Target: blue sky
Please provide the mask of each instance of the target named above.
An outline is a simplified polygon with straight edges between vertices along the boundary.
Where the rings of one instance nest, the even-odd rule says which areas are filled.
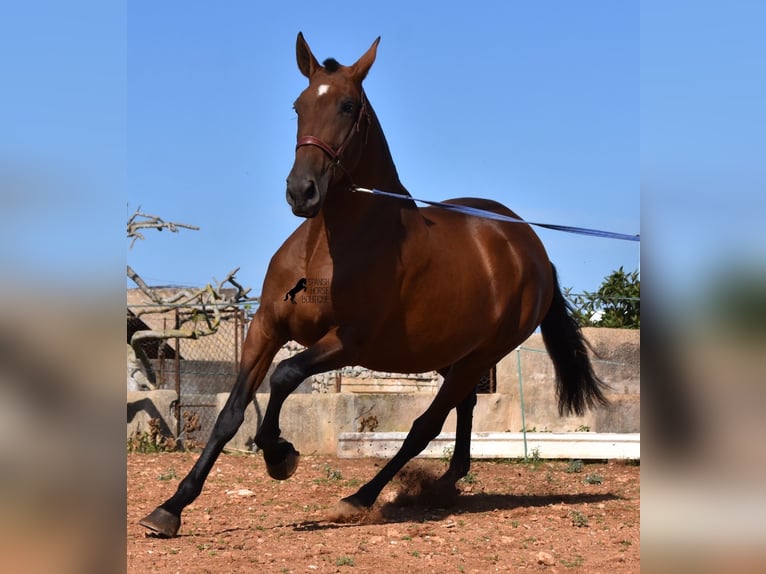
[[[612,269],[642,267],[642,279],[669,300],[682,299],[725,264],[763,270],[766,246],[763,223],[766,182],[766,81],[760,72],[766,47],[766,4],[757,1],[491,2],[452,7],[390,2],[364,9],[329,3],[292,2],[287,8],[232,0],[221,7],[199,2],[119,2],[31,0],[4,6],[0,26],[0,63],[3,73],[0,113],[0,232],[3,281],[104,282],[125,289],[125,259],[152,283],[201,285],[239,265],[241,280],[258,292],[269,257],[298,222],[284,201],[284,182],[293,158],[295,118],[290,105],[305,84],[294,62],[295,35],[302,30],[319,58],[333,56],[347,63],[357,58],[379,34],[383,38],[366,86],[382,122],[403,181],[415,196],[431,200],[471,194],[499,199],[529,219],[641,233],[643,245],[539,231],[566,287],[592,291]],[[198,232],[152,234],[128,252],[123,230],[126,219],[139,204],[146,211],[203,228]]]
[[[493,198],[506,204],[526,219],[636,233],[640,231],[639,132],[639,13],[637,2],[501,2],[446,5],[393,1],[350,10],[346,4],[306,2],[282,3],[227,2],[225,8],[205,2],[128,2],[127,51],[127,216],[137,207],[170,220],[198,225],[201,231],[151,234],[127,253],[128,262],[151,284],[201,285],[240,266],[239,279],[258,293],[270,256],[299,223],[284,200],[285,179],[293,161],[296,124],[291,104],[307,83],[295,66],[295,35],[302,30],[319,61],[331,56],[350,65],[381,35],[377,60],[364,84],[385,131],[402,180],[414,196],[432,201],[467,195]],[[621,265],[630,270],[639,268],[639,244],[539,231],[564,285],[579,290],[596,290],[604,276]]]

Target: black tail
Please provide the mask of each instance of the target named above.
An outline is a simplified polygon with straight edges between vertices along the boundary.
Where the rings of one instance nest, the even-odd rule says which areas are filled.
[[[583,415],[586,408],[608,405],[608,401],[602,392],[609,387],[595,376],[587,351],[587,343],[577,322],[573,316],[571,306],[561,292],[555,267],[551,265],[553,274],[554,286],[553,299],[549,310],[541,324],[541,330],[544,343],[554,365],[556,376],[559,413]]]

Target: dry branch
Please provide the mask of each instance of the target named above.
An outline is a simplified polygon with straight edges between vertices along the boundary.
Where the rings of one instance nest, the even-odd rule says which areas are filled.
[[[137,239],[145,240],[145,236],[138,230],[143,229],[156,229],[161,232],[164,228],[172,232],[177,233],[181,227],[192,230],[199,230],[199,227],[182,223],[168,222],[157,216],[140,212],[140,205],[136,211],[129,219],[127,225],[127,237],[132,239],[130,246],[132,248]]]
[[[208,284],[199,289],[186,289],[178,291],[169,296],[165,296],[158,290],[149,286],[131,266],[127,264],[127,276],[154,305],[133,312],[135,316],[164,313],[174,310],[179,310],[177,323],[173,329],[157,330],[144,330],[135,332],[131,338],[130,344],[144,368],[146,376],[152,385],[156,384],[156,376],[153,368],[140,343],[149,340],[165,340],[178,338],[195,339],[216,333],[222,320],[240,303],[258,300],[247,298],[251,288],[244,288],[235,278],[239,268],[230,271],[220,283],[214,279],[216,286]],[[137,239],[145,239],[139,230],[148,228],[160,230],[166,229],[176,233],[179,228],[198,230],[196,226],[181,223],[167,222],[157,216],[140,212],[140,206],[129,220],[127,226],[127,237],[132,239],[131,248]]]

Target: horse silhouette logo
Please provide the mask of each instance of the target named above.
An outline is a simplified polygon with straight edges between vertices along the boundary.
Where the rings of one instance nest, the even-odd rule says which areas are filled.
[[[292,304],[296,304],[295,298],[296,294],[302,291],[306,290],[307,279],[303,276],[296,284],[292,289],[287,292],[284,298],[285,302],[289,298]]]

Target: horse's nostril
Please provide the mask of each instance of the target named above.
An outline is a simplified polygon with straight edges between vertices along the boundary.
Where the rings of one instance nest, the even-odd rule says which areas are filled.
[[[314,200],[317,195],[317,191],[315,183],[312,180],[307,187],[305,191],[305,199],[310,202]]]

